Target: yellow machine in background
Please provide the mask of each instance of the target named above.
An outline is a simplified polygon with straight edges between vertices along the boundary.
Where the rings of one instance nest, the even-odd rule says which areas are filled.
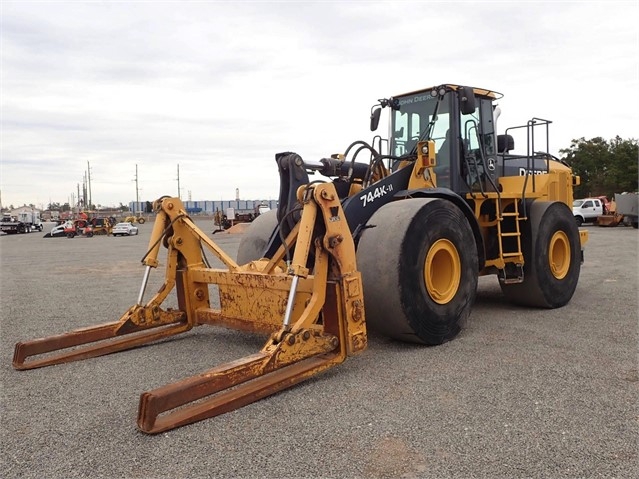
[[[456,337],[472,310],[479,275],[496,274],[506,298],[516,304],[555,309],[569,302],[577,285],[587,234],[578,230],[572,214],[572,184],[578,184],[569,167],[536,147],[523,155],[512,154],[513,136],[496,134],[495,101],[502,95],[485,89],[443,85],[383,100],[371,111],[371,130],[377,129],[382,108],[389,108],[389,138],[376,137],[372,144],[358,140],[343,153],[309,164],[292,151],[275,155],[281,179],[278,209],[258,216],[242,239],[236,262],[195,226],[178,198],[162,198],[153,204],[157,215],[144,263],[145,271],[137,302],[116,322],[16,344],[13,366],[18,369],[29,369],[112,353],[180,333],[198,325],[210,324],[271,335],[260,352],[141,395],[137,426],[146,433],[156,433],[230,411],[295,384],[366,348],[368,326],[399,340],[435,346]],[[158,265],[161,245],[168,249],[164,283],[150,300],[143,301],[150,271]],[[535,131],[540,128],[547,133],[549,121],[534,118],[524,126],[530,146],[535,144]],[[162,308],[162,304],[175,287],[179,308]],[[211,268],[204,251],[213,253],[226,267]],[[309,174],[321,173],[322,180],[310,181]],[[211,301],[214,290],[219,302]]]
[[[147,221],[144,217],[131,215],[132,216],[128,216],[122,221],[125,222],[129,222],[133,224],[137,223],[139,224],[143,224]]]

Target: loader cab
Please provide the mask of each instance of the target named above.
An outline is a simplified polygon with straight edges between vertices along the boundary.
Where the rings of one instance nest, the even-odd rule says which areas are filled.
[[[496,181],[496,147],[495,124],[493,116],[493,102],[495,95],[491,92],[464,87],[447,85],[434,89],[429,89],[395,97],[397,109],[392,109],[390,121],[390,154],[396,156],[410,155],[419,140],[431,140],[435,141],[437,186],[450,189],[462,195],[477,189],[477,183],[481,181],[485,184],[488,176]]]

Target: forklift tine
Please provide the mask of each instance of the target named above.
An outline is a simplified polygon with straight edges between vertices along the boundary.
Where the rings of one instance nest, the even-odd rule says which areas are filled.
[[[141,431],[150,434],[156,434],[232,411],[292,386],[344,360],[344,355],[337,352],[306,358],[294,363],[270,370],[264,369],[272,355],[259,353],[217,367],[195,376],[143,393],[140,398],[138,426]]]
[[[136,347],[153,341],[184,332],[191,328],[190,324],[182,322],[163,327],[159,330],[141,330],[126,332],[124,336],[118,338],[118,331],[123,323],[119,322],[114,322],[89,328],[77,330],[55,336],[17,343],[14,350],[13,367],[18,370],[27,370],[101,356]],[[59,354],[25,362],[27,358],[44,354],[50,352],[80,346],[89,343],[99,343],[63,352]]]

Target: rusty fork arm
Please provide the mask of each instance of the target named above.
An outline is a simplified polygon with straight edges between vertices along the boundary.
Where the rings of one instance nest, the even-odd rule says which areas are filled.
[[[164,235],[168,217],[164,211],[160,210],[157,215],[150,241],[149,251],[142,262],[146,267],[137,303],[121,316],[120,320],[91,327],[80,329],[54,336],[16,343],[14,352],[13,367],[19,370],[26,370],[90,358],[125,350],[184,332],[192,328],[194,324],[183,311],[164,311],[159,307],[175,285],[175,280],[177,273],[177,252],[169,246],[169,251],[165,281],[153,298],[145,305],[141,305],[148,278],[150,269],[158,266],[157,255]],[[27,361],[27,359],[60,350],[59,353]]]

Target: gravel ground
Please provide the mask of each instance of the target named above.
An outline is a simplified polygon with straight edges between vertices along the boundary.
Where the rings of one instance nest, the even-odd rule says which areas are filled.
[[[260,350],[265,338],[208,326],[151,346],[94,359],[23,372],[11,369],[14,343],[114,320],[136,301],[143,271],[139,261],[146,250],[152,224],[144,224],[138,237],[44,238],[39,234],[1,237],[1,396],[2,478],[224,478],[299,477],[353,478],[361,477],[488,478],[636,477],[639,416],[637,400],[638,290],[638,232],[631,228],[589,228],[590,238],[578,288],[570,304],[558,310],[528,310],[504,303],[495,277],[481,278],[476,305],[467,328],[453,342],[433,348],[398,343],[370,333],[368,351],[291,389],[228,414],[151,437],[138,431],[135,423],[140,393]],[[233,256],[241,235],[216,234],[212,237]],[[163,271],[153,274],[150,292],[162,279]],[[212,222],[200,224],[210,234]]]

